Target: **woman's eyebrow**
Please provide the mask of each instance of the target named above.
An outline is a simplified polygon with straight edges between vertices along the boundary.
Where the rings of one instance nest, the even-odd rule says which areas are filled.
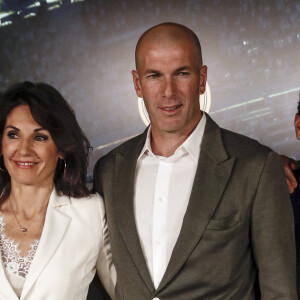
[[[17,131],[19,131],[21,130],[16,127],[12,125],[9,125],[5,128],[11,128]]]

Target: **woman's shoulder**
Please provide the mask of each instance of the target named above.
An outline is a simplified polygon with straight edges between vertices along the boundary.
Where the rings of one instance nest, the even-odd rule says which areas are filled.
[[[91,236],[101,236],[98,232],[102,232],[105,225],[106,221],[105,209],[103,199],[99,194],[91,194],[85,197],[76,198],[63,195],[59,195],[58,201],[61,200],[62,205],[54,208],[72,219],[71,226],[80,230],[86,232]]]
[[[70,197],[69,198],[72,205],[77,206],[92,207],[90,208],[97,206],[104,209],[104,205],[103,198],[97,193],[92,193],[87,196],[78,198]]]
[[[105,210],[103,198],[97,193],[93,193],[85,197],[77,198],[72,198],[72,203],[76,204],[81,205],[84,207],[90,206],[90,209],[95,209],[101,212],[101,217],[105,214],[104,212]]]
[[[60,208],[66,212],[69,211],[73,211],[74,212],[79,211],[81,215],[85,215],[89,216],[98,215],[98,217],[100,212],[101,219],[105,214],[105,211],[103,198],[97,193],[94,193],[84,197],[77,198],[64,195],[55,192],[55,193],[54,197],[57,199],[53,200],[57,203],[61,203]]]

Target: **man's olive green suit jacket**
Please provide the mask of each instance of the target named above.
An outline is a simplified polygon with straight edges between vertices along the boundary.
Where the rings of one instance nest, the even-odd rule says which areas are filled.
[[[133,202],[136,162],[146,138],[146,132],[126,142],[98,161],[94,171],[94,190],[104,196],[113,258],[117,272],[116,299],[137,300],[149,300],[156,297],[162,300],[235,299],[239,300],[254,299],[296,299],[295,260],[295,248],[293,230],[293,217],[283,169],[279,156],[266,147],[253,140],[219,128],[208,115],[202,143],[200,156],[189,203],[178,240],[175,246],[168,267],[159,286],[156,291],[144,259],[135,223]]]

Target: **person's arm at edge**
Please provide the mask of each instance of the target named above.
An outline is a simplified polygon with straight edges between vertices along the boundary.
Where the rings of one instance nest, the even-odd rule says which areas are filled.
[[[296,269],[295,248],[294,229],[293,214],[285,178],[282,162],[279,156],[275,152],[270,152],[263,168],[257,190],[252,209],[251,224],[251,236],[253,253],[258,269],[258,275],[261,299],[272,299],[297,300],[296,281]]]
[[[293,173],[293,171],[298,169],[299,167],[300,169],[300,161],[295,161],[295,160],[284,155],[281,155],[281,159],[282,159],[284,165],[284,169],[286,177],[287,185],[288,185],[289,193],[293,193],[295,188],[297,187],[297,181]]]

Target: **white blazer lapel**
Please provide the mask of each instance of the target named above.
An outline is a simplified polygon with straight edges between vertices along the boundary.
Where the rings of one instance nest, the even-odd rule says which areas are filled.
[[[0,299],[4,299],[19,300],[19,299],[15,293],[8,280],[4,269],[3,263],[1,259],[1,254],[0,257]]]
[[[33,260],[30,267],[29,272],[26,278],[20,300],[21,299],[24,299],[37,279],[40,274],[51,259],[55,251],[59,245],[71,220],[69,216],[64,215],[63,213],[59,211],[59,206],[70,205],[70,199],[65,196],[59,196],[54,189],[50,197],[49,203],[46,215],[44,226],[38,247]]]

